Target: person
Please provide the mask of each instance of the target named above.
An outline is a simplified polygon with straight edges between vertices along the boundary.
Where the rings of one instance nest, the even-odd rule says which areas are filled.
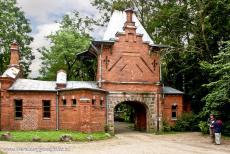
[[[215,142],[216,145],[220,145],[221,143],[221,135],[222,125],[222,121],[220,120],[216,120],[213,125],[214,127]]]
[[[210,114],[210,117],[208,119],[209,131],[211,142],[214,143],[215,141],[214,128],[214,126],[215,118],[213,114]]]

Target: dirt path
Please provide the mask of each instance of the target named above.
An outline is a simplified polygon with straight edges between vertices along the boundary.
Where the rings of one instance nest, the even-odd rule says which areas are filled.
[[[102,141],[93,142],[77,143],[34,143],[4,142],[0,142],[0,148],[4,151],[8,152],[8,154],[67,154],[230,154],[230,141],[224,140],[222,145],[214,145],[210,143],[208,137],[204,137],[199,133],[185,133],[166,135],[156,135],[137,132],[124,132],[115,136],[114,138]]]

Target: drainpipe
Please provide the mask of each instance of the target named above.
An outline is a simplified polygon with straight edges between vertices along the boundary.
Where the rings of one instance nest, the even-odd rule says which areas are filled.
[[[100,61],[99,65],[100,63],[99,69],[100,73],[99,74],[99,86],[101,89],[102,83],[101,84],[102,80],[102,56],[103,44],[101,44],[100,54],[99,58],[100,56]]]
[[[59,130],[59,93],[57,90],[56,97],[56,130]]]

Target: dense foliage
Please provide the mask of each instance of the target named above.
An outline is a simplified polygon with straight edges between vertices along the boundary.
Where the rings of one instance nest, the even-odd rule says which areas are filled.
[[[10,56],[9,46],[14,40],[19,44],[20,48],[20,54],[21,60],[20,62],[24,72],[24,75],[27,76],[30,71],[29,70],[29,66],[31,63],[31,49],[29,46],[32,40],[32,37],[28,36],[31,31],[31,30],[28,19],[25,18],[24,13],[20,8],[16,6],[16,0],[0,0],[0,52],[0,76],[9,64]]]
[[[172,127],[172,130],[177,131],[195,131],[199,130],[198,125],[198,117],[195,115],[191,113],[183,113],[177,120],[175,126]]]
[[[56,74],[58,70],[63,69],[66,71],[68,80],[94,80],[95,74],[95,60],[90,60],[82,61],[78,59],[76,55],[87,50],[89,47],[91,38],[88,34],[92,27],[90,26],[95,22],[88,18],[81,18],[78,12],[74,12],[70,15],[64,16],[62,20],[60,29],[55,33],[48,36],[51,42],[51,46],[48,48],[44,47],[39,50],[42,54],[42,67],[39,72],[42,74],[42,78],[46,80],[56,80]]]

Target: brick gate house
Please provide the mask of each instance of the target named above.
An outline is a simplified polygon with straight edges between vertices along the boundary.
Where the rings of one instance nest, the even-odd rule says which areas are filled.
[[[63,129],[87,132],[103,131],[106,127],[112,133],[114,133],[114,110],[117,105],[121,103],[125,103],[131,105],[135,110],[135,128],[145,130],[149,132],[155,131],[161,129],[163,119],[172,125],[184,110],[185,104],[183,104],[183,92],[170,87],[164,87],[161,81],[160,55],[159,52],[166,46],[155,45],[141,24],[132,10],[129,9],[124,12],[114,11],[103,38],[101,41],[93,41],[88,51],[82,53],[77,56],[97,58],[97,72],[96,81],[67,81],[65,71],[61,70],[57,73],[57,81],[41,81],[21,78],[22,74],[19,64],[19,47],[15,42],[11,46],[11,53],[10,64],[8,68],[0,78],[0,130],[38,130],[45,129],[56,130]]]

